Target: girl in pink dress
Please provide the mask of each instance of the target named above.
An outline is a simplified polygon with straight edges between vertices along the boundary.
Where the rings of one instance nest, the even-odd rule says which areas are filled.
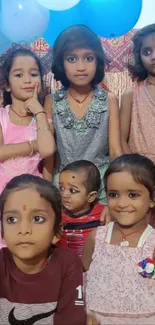
[[[128,324],[155,324],[155,262],[154,258],[155,240],[155,231],[147,222],[146,216],[149,209],[154,208],[155,166],[153,162],[147,158],[136,154],[130,154],[121,156],[113,161],[105,174],[105,185],[107,194],[109,211],[115,222],[111,222],[107,226],[101,227],[91,233],[85,244],[83,256],[83,265],[86,271],[86,305],[89,312],[93,314],[101,325]]]
[[[42,71],[40,62],[38,58],[34,53],[27,49],[19,49],[10,53],[3,64],[3,69],[5,85],[5,89],[3,95],[4,107],[0,108],[0,194],[7,183],[14,177],[18,175],[27,173],[42,177],[38,168],[41,160],[46,159],[54,153],[55,149],[55,144],[50,123],[43,108],[38,99],[38,96],[42,87]],[[44,177],[48,179],[48,171],[45,171]]]
[[[155,24],[152,24],[137,31],[133,38],[133,51],[134,63],[129,65],[129,71],[135,81],[138,81],[134,87],[128,89],[123,93],[121,103],[121,135],[123,151],[125,153],[138,153],[149,158],[155,162],[155,122],[154,124],[155,116]]]

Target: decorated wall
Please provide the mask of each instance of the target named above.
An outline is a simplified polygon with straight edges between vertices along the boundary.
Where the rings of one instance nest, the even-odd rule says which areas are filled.
[[[105,53],[109,61],[109,66],[106,72],[105,79],[104,81],[110,91],[114,92],[119,98],[121,94],[128,86],[132,85],[132,81],[127,71],[127,63],[131,60],[132,54],[132,43],[131,39],[134,34],[134,30],[132,30],[124,36],[118,38],[108,39],[101,38],[101,42],[102,42]],[[31,44],[30,47],[40,58],[45,72],[44,81],[45,87],[45,95],[55,91],[59,87],[61,86],[59,82],[57,84],[54,80],[54,77],[51,72],[52,53],[52,49],[47,43],[44,38],[40,38],[39,40]],[[14,44],[7,52],[11,51],[22,45]],[[3,83],[1,80],[1,97],[2,95]],[[1,57],[1,64],[5,55]],[[1,101],[2,103],[2,96]]]

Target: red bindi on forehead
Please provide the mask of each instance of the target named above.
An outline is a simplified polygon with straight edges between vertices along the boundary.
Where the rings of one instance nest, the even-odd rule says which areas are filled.
[[[23,206],[23,210],[26,211],[27,209],[27,207],[25,203]]]

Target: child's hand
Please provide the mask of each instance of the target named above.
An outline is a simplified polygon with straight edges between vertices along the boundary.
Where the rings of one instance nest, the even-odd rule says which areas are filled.
[[[108,206],[105,205],[101,215],[100,217],[100,221],[101,225],[105,225],[111,222],[112,220],[110,216],[109,210]]]
[[[93,314],[87,314],[87,320],[86,325],[100,325],[99,322],[98,322]]]
[[[25,110],[32,113],[34,115],[41,111],[44,111],[42,105],[39,103],[38,98],[38,83],[36,83],[33,94],[33,96],[25,102]]]

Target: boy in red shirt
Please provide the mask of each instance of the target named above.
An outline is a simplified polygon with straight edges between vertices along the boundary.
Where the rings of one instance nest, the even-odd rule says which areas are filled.
[[[63,231],[61,239],[58,243],[58,247],[67,247],[75,250],[78,255],[82,257],[83,246],[86,239],[92,229],[100,225],[100,218],[105,205],[97,203],[97,199],[98,193],[100,186],[100,174],[98,169],[92,162],[84,160],[80,160],[69,164],[64,168],[60,174],[59,183],[59,188],[61,193],[63,209],[62,213],[62,217]]]

